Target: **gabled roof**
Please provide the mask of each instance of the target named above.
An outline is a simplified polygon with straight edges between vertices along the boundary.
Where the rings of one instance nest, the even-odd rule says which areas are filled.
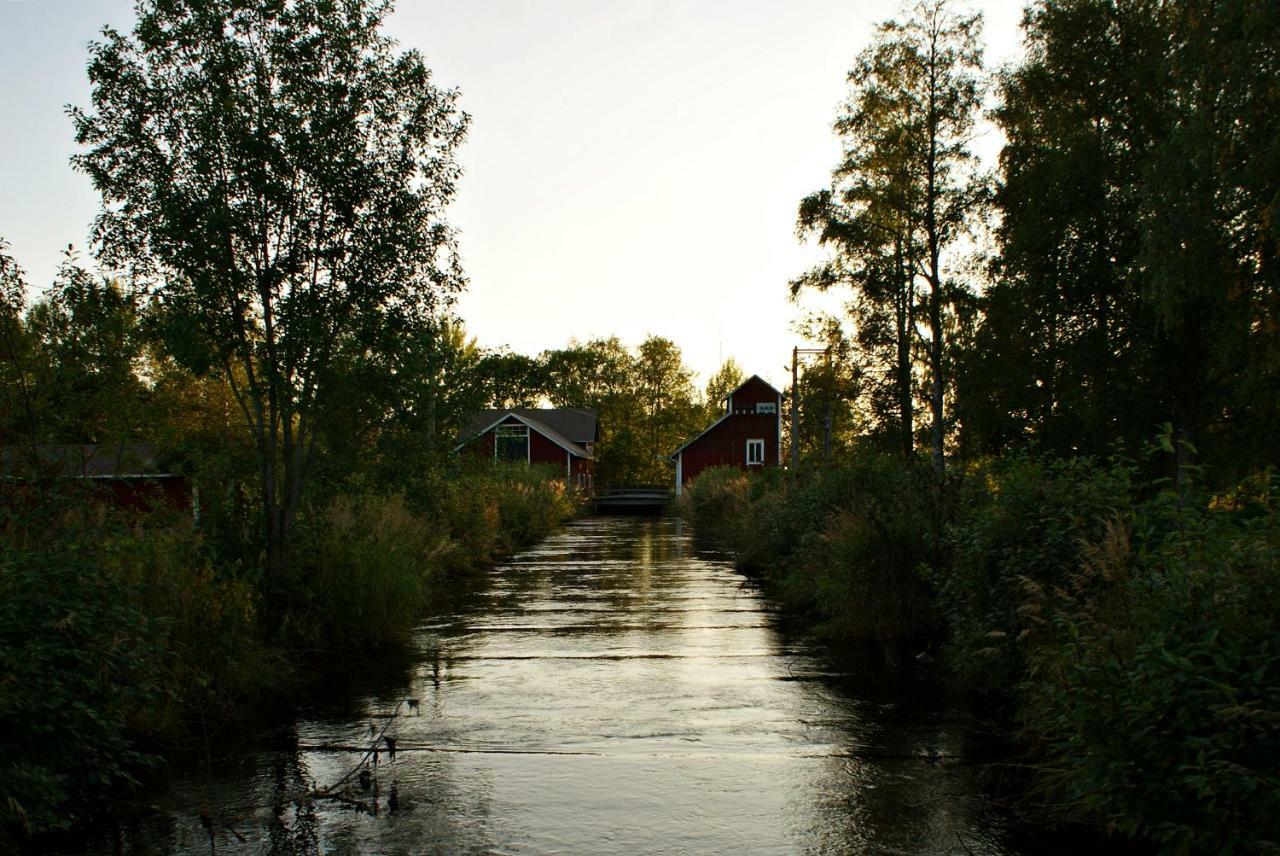
[[[731,416],[732,412],[727,412],[701,432],[684,443],[669,455],[668,460],[673,461],[686,448],[711,431]],[[754,380],[758,381],[772,391],[780,398],[782,393],[758,375],[752,375],[723,397],[722,401],[728,402],[734,395]]]
[[[704,430],[687,441],[675,450],[669,455],[668,460],[675,461],[676,457],[686,448],[711,431],[734,414],[730,413],[726,413],[718,419]]]
[[[459,440],[464,441],[484,432],[508,414],[515,414],[535,421],[575,444],[594,443],[598,438],[597,416],[594,410],[571,408],[509,408],[484,410],[469,415],[463,424]]]
[[[757,374],[753,374],[722,398],[722,401],[726,401],[743,388],[753,381],[758,381],[779,396],[781,396],[781,392],[766,381]]]
[[[597,419],[594,411],[578,409],[553,409],[514,408],[506,410],[487,410],[473,415],[467,419],[459,442],[454,451],[459,451],[470,441],[512,418],[527,426],[576,456],[588,459],[594,458],[581,444],[595,442],[597,435]],[[568,437],[563,430],[572,432]]]

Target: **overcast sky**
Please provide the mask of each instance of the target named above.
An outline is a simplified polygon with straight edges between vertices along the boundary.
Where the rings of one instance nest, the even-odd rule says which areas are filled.
[[[480,344],[533,354],[578,338],[617,335],[633,346],[650,333],[672,338],[704,379],[731,355],[745,368],[779,384],[796,337],[790,326],[803,310],[788,303],[786,284],[817,257],[793,237],[796,207],[803,195],[824,186],[840,150],[830,129],[854,55],[869,41],[874,23],[896,13],[897,2],[826,0],[401,0],[389,24],[391,36],[424,52],[440,86],[457,87],[474,123],[460,157],[466,171],[452,214],[471,284],[458,309]],[[67,165],[75,146],[64,104],[87,105],[86,44],[102,26],[131,27],[133,0],[0,0],[0,233],[36,288],[46,288],[68,243],[83,249],[98,202],[89,182]],[[988,63],[997,64],[1016,57],[1022,0],[982,0],[968,5],[984,13]],[[992,134],[982,144],[989,158],[999,145]]]

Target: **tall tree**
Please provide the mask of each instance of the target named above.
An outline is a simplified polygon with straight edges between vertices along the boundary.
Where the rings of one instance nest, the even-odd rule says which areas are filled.
[[[33,442],[37,434],[33,382],[30,366],[31,342],[23,321],[26,304],[26,282],[24,272],[8,251],[8,242],[0,237],[0,403],[4,404],[0,412],[0,445],[14,445],[20,438]]]
[[[1184,482],[1196,447],[1221,463],[1273,460],[1280,446],[1274,391],[1279,374],[1275,209],[1280,180],[1276,149],[1280,108],[1280,8],[1245,1],[1165,3],[1155,0],[1043,0],[1029,8],[1024,24],[1027,58],[1002,76],[998,119],[1009,141],[1001,155],[997,264],[984,303],[985,312],[961,381],[965,425],[987,450],[1030,439],[1053,452],[1106,453],[1116,441],[1138,449],[1167,421],[1178,439],[1175,474]]]
[[[338,404],[328,394],[336,370],[384,341],[383,328],[419,329],[465,282],[443,214],[460,171],[454,159],[468,120],[456,107],[456,93],[436,87],[420,54],[400,51],[380,31],[389,3],[348,0],[138,0],[136,28],[127,36],[109,28],[90,46],[91,111],[71,110],[82,151],[72,162],[89,175],[104,200],[95,233],[104,260],[132,273],[164,307],[170,352],[192,370],[216,370],[232,387],[257,445],[269,569],[287,565],[289,535],[313,463],[318,414]]]
[[[914,344],[921,340],[927,356],[932,464],[940,474],[945,469],[948,374],[947,330],[961,287],[948,264],[948,255],[979,212],[983,196],[969,142],[982,97],[981,16],[958,14],[949,0],[922,0],[909,8],[903,20],[883,23],[849,75],[852,92],[835,126],[846,150],[830,187],[803,200],[798,228],[836,250],[836,258],[793,282],[793,293],[810,286],[823,289],[846,282],[855,288],[851,304],[856,340],[867,357],[867,370],[884,378],[879,385],[896,409],[898,439],[904,455],[912,455],[914,443]],[[919,335],[917,318],[924,322],[927,333]]]
[[[709,380],[705,389],[705,401],[706,419],[711,422],[725,414],[725,398],[745,381],[746,377],[741,367],[734,358],[730,357],[724,361],[719,370]]]
[[[691,371],[684,365],[680,349],[671,340],[651,335],[638,346],[636,357],[636,388],[643,420],[644,454],[644,477],[647,481],[661,483],[667,481],[667,457],[680,440],[699,430],[703,411],[697,406]]]

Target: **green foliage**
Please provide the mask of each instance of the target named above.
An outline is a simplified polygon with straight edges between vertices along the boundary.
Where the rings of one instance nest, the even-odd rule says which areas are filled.
[[[1010,699],[1040,776],[1041,792],[1068,815],[1098,817],[1127,835],[1152,839],[1173,852],[1258,852],[1275,847],[1280,791],[1280,600],[1280,513],[1273,486],[1217,498],[1194,497],[1139,483],[1132,463],[1016,457],[976,468],[969,476],[949,532],[950,554],[929,571],[949,630],[948,661],[967,682]]]
[[[294,647],[335,650],[358,650],[403,640],[403,635],[421,619],[431,587],[441,573],[441,556],[447,548],[447,533],[409,511],[402,496],[337,495],[331,499],[305,526],[306,561],[303,577],[295,581],[295,603],[287,615],[286,637]]]
[[[719,541],[739,548],[747,538],[744,529],[750,524],[752,507],[751,484],[747,473],[735,467],[715,467],[705,471],[686,487],[678,501],[679,512],[694,525],[700,537]]]
[[[907,459],[913,455],[918,369],[927,375],[932,457],[935,469],[941,474],[947,429],[944,406],[956,317],[967,300],[960,272],[944,258],[978,221],[985,193],[970,146],[972,129],[980,111],[984,81],[981,56],[981,16],[963,14],[949,0],[920,0],[904,8],[903,18],[882,23],[848,75],[850,94],[835,124],[845,153],[833,173],[832,185],[805,198],[799,208],[798,231],[833,250],[833,257],[791,283],[793,297],[804,289],[851,288],[849,308],[860,365],[871,375],[861,392],[882,431]]]
[[[1128,834],[1152,839],[1170,852],[1221,853],[1275,852],[1280,846],[1280,511],[1272,494],[1264,506],[1245,513],[1208,510],[1165,494],[1142,505],[1131,525],[1117,519],[1085,546],[1079,568],[1058,587],[1028,586],[1027,602],[1041,621],[1028,645],[1028,673],[1019,688],[1021,716],[1036,740],[1056,792]]]
[[[501,467],[486,465],[434,477],[430,491],[415,495],[366,493],[334,495],[303,521],[297,571],[287,582],[289,603],[279,640],[293,650],[362,650],[400,643],[421,620],[446,575],[469,572],[538,541],[579,510],[577,495],[567,490],[557,473],[520,465]]]
[[[1280,96],[1272,82],[1280,75],[1280,10],[1274,3],[1193,1],[1180,3],[1044,0],[1029,7],[1024,26],[1027,58],[1003,74],[997,119],[1009,141],[1002,152],[997,249],[978,331],[958,361],[958,410],[970,448],[986,452],[1007,449],[1029,440],[1055,455],[1106,454],[1117,441],[1138,449],[1155,424],[1170,421],[1177,439],[1190,441],[1170,463],[1184,482],[1196,448],[1222,485],[1245,476],[1262,460],[1276,460],[1277,311],[1276,224],[1275,207],[1280,178],[1275,147]]]
[[[889,645],[930,632],[938,621],[917,568],[932,557],[938,543],[938,504],[931,474],[919,467],[904,467],[899,458],[869,453],[836,469],[811,472],[798,482],[777,470],[748,475],[730,468],[709,469],[689,486],[680,506],[700,534],[718,538],[736,552],[740,565],[759,573],[794,608],[814,615],[824,633],[838,638],[876,640]]]
[[[720,418],[725,412],[725,398],[746,380],[747,376],[737,361],[730,357],[721,366],[706,384],[704,397],[705,411],[703,418],[708,425]]]
[[[141,608],[137,585],[106,568],[100,560],[103,548],[82,537],[53,550],[42,550],[7,520],[0,542],[0,635],[0,729],[6,736],[0,744],[0,826],[18,835],[67,826],[73,818],[59,810],[73,794],[130,780],[144,759],[125,734],[130,714],[160,700],[161,625],[150,621]]]
[[[139,769],[158,760],[140,752],[134,739],[139,735],[165,737],[182,731],[184,716],[223,714],[242,694],[262,691],[274,664],[257,643],[256,599],[246,585],[214,574],[186,523],[156,519],[150,527],[128,526],[79,490],[61,494],[33,494],[0,510],[0,663],[0,730],[7,736],[0,746],[0,839],[65,827],[76,819],[70,799],[133,781]]]
[[[949,554],[928,572],[950,632],[949,659],[957,674],[972,685],[995,692],[1008,691],[1026,674],[1021,638],[1035,628],[1040,617],[1028,612],[1024,599],[1027,586],[1059,587],[1078,570],[1084,545],[1100,536],[1111,519],[1130,516],[1132,467],[1123,463],[1104,468],[1092,459],[1042,460],[1029,457],[1016,457],[975,467],[968,475],[957,503],[956,519],[949,531]]]
[[[371,413],[385,406],[395,374],[388,369],[404,339],[430,334],[438,315],[465,282],[444,215],[460,171],[454,159],[469,120],[456,106],[456,93],[437,88],[420,53],[400,50],[380,30],[390,4],[375,2],[278,3],[273,0],[223,0],[212,2],[138,0],[136,27],[128,36],[109,28],[90,47],[91,111],[71,110],[82,151],[73,160],[102,194],[103,209],[94,234],[106,262],[131,273],[151,299],[155,328],[170,357],[196,375],[214,372],[233,387],[244,424],[254,439],[268,568],[279,573],[289,564],[289,532],[302,503],[320,427],[344,414]]]

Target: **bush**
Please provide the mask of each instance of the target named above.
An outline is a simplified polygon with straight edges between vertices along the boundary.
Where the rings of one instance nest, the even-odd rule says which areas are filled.
[[[544,537],[578,510],[578,498],[566,490],[563,483],[539,468],[486,466],[466,470],[458,478],[437,477],[415,508],[403,495],[336,495],[304,522],[299,540],[297,570],[288,584],[290,604],[281,638],[289,647],[326,650],[375,648],[399,641],[419,622],[441,577],[485,567],[497,557],[523,548]]]
[[[9,835],[24,835],[65,827],[75,818],[66,809],[69,799],[132,780],[140,768],[156,760],[137,749],[136,737],[173,737],[182,727],[183,716],[197,707],[203,710],[266,681],[266,661],[258,644],[254,600],[245,584],[215,576],[187,520],[123,518],[74,492],[25,495],[24,502],[0,510],[0,730],[0,825]]]
[[[751,492],[747,474],[734,467],[716,467],[705,471],[684,490],[677,504],[678,512],[691,522],[701,537],[721,541],[731,545],[739,545],[744,537],[741,529],[749,518],[751,509]]]
[[[888,644],[930,632],[937,625],[927,589],[917,567],[933,555],[939,530],[937,492],[928,471],[886,456],[868,454],[838,467],[807,473],[802,479],[791,479],[778,470],[748,475],[733,469],[710,469],[691,484],[680,507],[698,532],[726,540],[741,566],[760,574],[791,608],[812,614],[825,634],[846,639],[874,639]]]
[[[409,511],[401,495],[383,496],[365,494],[358,496],[336,495],[309,521],[299,564],[301,576],[291,581],[295,601],[288,614],[285,640],[293,647],[336,650],[372,648],[400,640],[420,619],[432,584],[442,571],[441,557],[449,549],[448,533]]]
[[[949,631],[948,659],[955,672],[968,684],[995,693],[1010,691],[1025,675],[1024,646],[1018,641],[1038,628],[1040,620],[1025,599],[1026,586],[1057,587],[1078,570],[1084,543],[1101,537],[1109,520],[1131,515],[1132,466],[1121,462],[1104,468],[1089,458],[1060,461],[1044,461],[1028,457],[1016,457],[976,468],[965,480],[947,537],[949,549],[927,572]]]
[[[1044,757],[1057,791],[1126,834],[1151,838],[1171,852],[1252,853],[1280,851],[1280,512],[1273,502],[1260,516],[1217,512],[1164,495],[1143,505],[1132,525],[1115,517],[1085,546],[1082,564],[1059,586],[1029,586],[1028,599],[1043,623],[1028,651],[1029,674],[1019,687],[1021,717]]]

